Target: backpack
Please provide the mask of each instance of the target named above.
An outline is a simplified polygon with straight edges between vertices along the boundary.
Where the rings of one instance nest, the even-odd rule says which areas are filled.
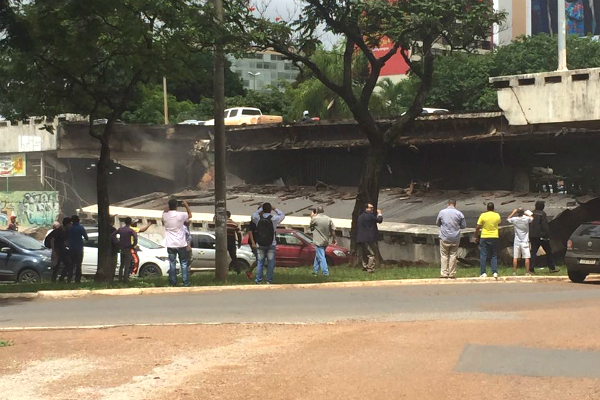
[[[255,238],[256,243],[261,246],[271,246],[273,241],[275,232],[274,227],[272,221],[272,216],[268,215],[267,217],[261,217],[257,224]]]

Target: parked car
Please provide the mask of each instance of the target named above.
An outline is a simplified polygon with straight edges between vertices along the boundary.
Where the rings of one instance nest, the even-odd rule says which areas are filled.
[[[312,265],[314,261],[316,250],[311,238],[306,234],[298,230],[278,228],[276,231],[276,239],[277,243],[276,252],[276,266],[303,266]],[[339,265],[344,264],[349,262],[349,249],[335,245],[329,245],[326,249],[326,259],[329,266]],[[249,237],[247,234],[241,242],[249,248],[248,243]]]
[[[138,243],[139,247],[138,254],[140,261],[138,272],[138,277],[156,277],[168,275],[169,265],[167,250],[166,248],[142,236],[138,236]],[[84,242],[84,257],[82,265],[82,274],[85,276],[92,276],[96,274],[98,262],[98,232],[88,233],[89,240]],[[118,275],[118,270],[120,263],[120,255],[117,262],[117,268],[114,275]]]
[[[214,270],[215,268],[216,237],[214,232],[193,231],[191,232],[192,240],[192,249],[193,259],[189,271],[194,272]],[[238,265],[240,270],[243,271],[255,262],[255,258],[251,250],[248,246],[242,246],[236,253]],[[231,265],[231,259],[228,254],[228,261]],[[230,265],[230,268],[235,266]]]
[[[263,115],[260,109],[256,108],[242,107],[237,107],[224,110],[224,117],[225,125],[230,126],[240,126],[266,124],[281,124],[283,121],[283,117],[271,115]],[[214,126],[214,119],[206,121],[204,125],[209,126]]]
[[[202,120],[186,120],[179,123],[177,124],[180,125],[204,125],[206,121]]]
[[[565,257],[565,262],[570,280],[577,283],[583,282],[589,273],[600,273],[600,221],[582,223],[573,233],[567,243],[567,251]]]
[[[37,283],[43,280],[50,280],[52,267],[51,258],[51,250],[45,248],[42,243],[24,234],[12,231],[0,231],[0,280],[6,280],[24,283]]]

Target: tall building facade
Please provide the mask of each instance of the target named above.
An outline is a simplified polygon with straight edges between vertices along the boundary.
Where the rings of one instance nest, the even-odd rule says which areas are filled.
[[[230,57],[231,66],[231,70],[237,74],[242,78],[244,89],[260,91],[266,91],[270,90],[269,86],[279,86],[281,79],[290,83],[295,81],[300,71],[291,61],[285,60],[283,56],[275,51],[264,51],[244,54],[241,58]]]

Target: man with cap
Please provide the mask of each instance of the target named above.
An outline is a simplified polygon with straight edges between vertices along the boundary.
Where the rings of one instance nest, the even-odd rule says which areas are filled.
[[[530,259],[531,257],[529,239],[529,227],[534,218],[530,217],[532,213],[528,210],[527,215],[523,208],[517,208],[519,209],[514,209],[507,219],[507,222],[513,225],[515,234],[514,238],[513,257],[513,275],[517,275],[518,260],[521,258],[525,259],[526,276],[530,276]]]

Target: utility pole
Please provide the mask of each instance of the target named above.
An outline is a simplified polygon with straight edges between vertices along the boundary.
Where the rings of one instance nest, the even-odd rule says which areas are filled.
[[[169,124],[168,106],[168,102],[167,83],[166,76],[163,76],[163,85],[164,105],[164,115],[165,125]]]
[[[225,60],[222,39],[220,34],[216,39],[216,43],[214,57],[214,116],[215,168],[215,208],[216,224],[215,228],[216,238],[215,275],[216,279],[222,282],[226,282],[228,273],[227,253],[226,208],[226,144],[224,118],[224,72]],[[215,22],[216,26],[222,26],[224,21],[223,6],[223,0],[214,0],[215,16]]]
[[[558,20],[558,71],[568,71],[567,62],[566,34],[567,28],[566,21],[566,17],[565,0],[557,0],[558,8],[557,12]]]

